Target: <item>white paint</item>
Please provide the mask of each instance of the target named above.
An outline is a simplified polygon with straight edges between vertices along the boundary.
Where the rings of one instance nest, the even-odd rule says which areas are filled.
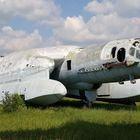
[[[34,49],[18,52],[13,53],[8,55],[3,58],[1,58],[0,65],[0,101],[3,98],[5,93],[9,93],[12,94],[17,93],[21,95],[24,95],[26,101],[30,101],[32,103],[42,105],[46,105],[54,103],[61,99],[62,97],[66,95],[67,91],[64,85],[58,81],[49,79],[50,75],[53,70],[59,63],[59,61],[63,61],[70,51],[75,51],[79,50],[77,46],[58,46],[60,47],[56,47],[44,48]],[[58,64],[55,63],[57,62]]]

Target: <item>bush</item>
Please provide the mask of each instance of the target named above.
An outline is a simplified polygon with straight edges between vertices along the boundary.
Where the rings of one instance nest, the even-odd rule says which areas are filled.
[[[3,108],[4,112],[12,112],[22,109],[26,107],[25,104],[24,100],[22,99],[20,95],[16,94],[11,94],[5,93],[5,97],[2,102],[3,104]]]

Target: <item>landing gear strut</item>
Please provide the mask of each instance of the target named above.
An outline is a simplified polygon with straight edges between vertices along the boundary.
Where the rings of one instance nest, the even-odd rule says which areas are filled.
[[[85,107],[88,108],[86,107],[90,108],[94,106],[93,105],[96,100],[96,91],[94,90],[90,91],[84,91],[80,92],[80,94],[82,97],[84,105],[84,109]]]
[[[93,107],[93,103],[89,101],[85,100],[83,100],[83,104],[84,102],[83,107],[84,108],[92,108]]]

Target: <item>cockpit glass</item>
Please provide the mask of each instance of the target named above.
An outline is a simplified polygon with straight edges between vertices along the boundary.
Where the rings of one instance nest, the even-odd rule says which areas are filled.
[[[135,52],[135,48],[131,47],[129,51],[129,54],[132,56],[134,56]]]
[[[136,58],[140,59],[140,50],[137,50],[136,53]]]
[[[140,42],[139,41],[135,41],[133,44],[134,47],[140,48]]]

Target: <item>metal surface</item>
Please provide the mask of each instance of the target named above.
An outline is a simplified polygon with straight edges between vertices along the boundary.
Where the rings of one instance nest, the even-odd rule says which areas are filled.
[[[13,53],[6,56],[0,60],[0,100],[6,91],[12,94],[16,92],[20,94],[25,96],[25,100],[30,102],[34,104],[46,105],[54,103],[61,99],[61,98],[67,94],[67,96],[82,94],[82,96],[89,104],[94,102],[96,99],[96,93],[100,99],[119,99],[139,96],[138,90],[139,88],[138,83],[130,85],[128,84],[121,85],[122,87],[116,83],[111,83],[112,82],[117,82],[122,83],[125,81],[131,81],[131,83],[135,83],[135,79],[139,79],[140,77],[140,40],[132,39],[127,39],[123,40],[118,40],[112,41],[104,45],[98,46],[94,46],[82,48],[75,46],[61,46],[46,48],[42,48],[34,49],[18,52]],[[112,84],[103,84],[105,83],[110,83]],[[125,93],[129,92],[129,94]],[[73,92],[76,91],[76,93]]]
[[[29,50],[18,52],[13,53],[1,58],[0,67],[0,102],[4,97],[5,93],[7,93],[12,94],[17,93],[23,96],[24,96],[25,100],[31,103],[41,105],[46,105],[54,103],[58,101],[63,97],[66,95],[67,91],[64,85],[58,81],[50,79],[50,75],[56,67],[58,67],[64,60],[70,51],[74,50],[78,51],[80,49],[76,46],[60,46],[58,47],[46,48],[42,48]]]

